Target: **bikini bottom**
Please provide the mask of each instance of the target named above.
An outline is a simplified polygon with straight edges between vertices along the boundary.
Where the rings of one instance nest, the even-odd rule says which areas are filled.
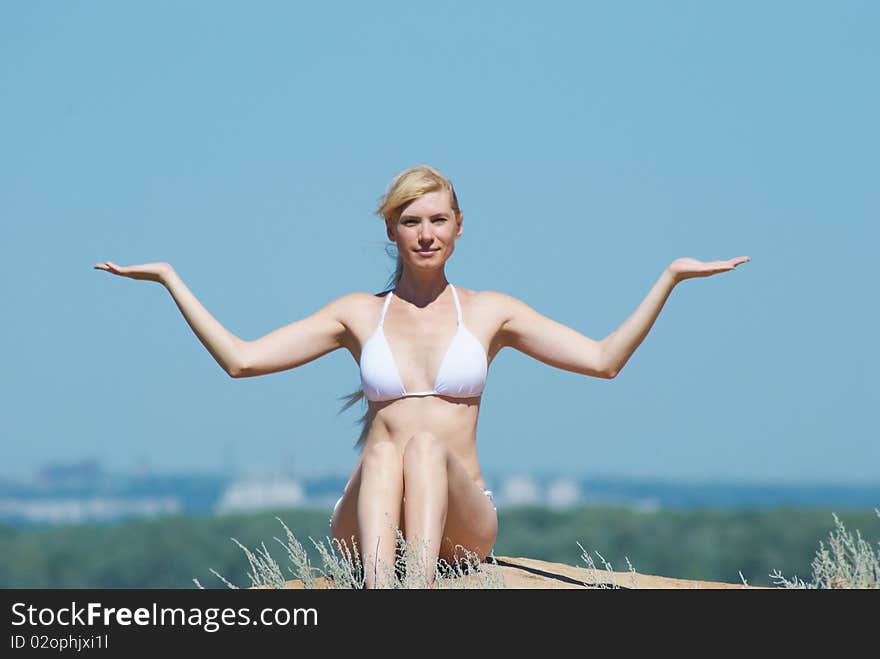
[[[493,505],[493,510],[497,512],[497,508],[495,504],[492,490],[484,489],[483,494],[488,497],[490,501]],[[328,523],[332,526],[332,520],[342,500],[342,497],[340,497],[335,504],[334,508]],[[405,496],[403,500],[405,501]]]

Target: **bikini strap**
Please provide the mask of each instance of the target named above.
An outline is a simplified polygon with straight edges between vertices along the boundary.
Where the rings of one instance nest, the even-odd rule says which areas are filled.
[[[458,324],[461,325],[463,321],[462,320],[462,313],[460,304],[455,287],[450,283],[450,287],[452,291],[455,304],[457,312],[457,316]]]
[[[379,322],[379,327],[383,327],[386,312],[393,294],[390,290],[386,296],[386,297],[381,314]]]

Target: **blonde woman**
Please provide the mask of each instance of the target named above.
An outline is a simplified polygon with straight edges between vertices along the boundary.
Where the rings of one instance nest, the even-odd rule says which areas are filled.
[[[227,331],[199,302],[167,262],[122,267],[108,261],[95,267],[117,275],[159,282],[167,288],[192,330],[228,375],[236,379],[290,370],[340,348],[346,348],[360,367],[362,390],[349,397],[349,405],[361,398],[368,399],[358,460],[330,519],[332,537],[360,552],[365,588],[386,587],[394,572],[398,527],[410,546],[423,548],[420,568],[432,584],[438,559],[454,564],[466,554],[484,560],[494,545],[498,529],[497,510],[481,473],[476,444],[476,428],[488,367],[502,348],[511,347],[556,368],[605,379],[615,378],[647,334],[674,286],[682,280],[731,270],[750,258],[703,262],[690,258],[678,258],[668,266],[635,312],[613,333],[598,341],[546,317],[514,297],[494,291],[476,291],[453,285],[446,278],[445,266],[463,232],[463,215],[452,183],[434,167],[415,166],[395,176],[376,213],[383,218],[388,239],[397,246],[398,264],[391,290],[378,294],[358,292],[341,297],[309,316],[249,342]]]

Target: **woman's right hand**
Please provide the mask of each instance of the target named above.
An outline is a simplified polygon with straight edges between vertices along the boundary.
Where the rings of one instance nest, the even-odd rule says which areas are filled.
[[[113,274],[139,280],[145,280],[158,282],[164,284],[168,278],[174,271],[171,265],[163,262],[157,263],[152,263],[128,266],[120,266],[110,261],[96,264],[93,268],[104,270]]]

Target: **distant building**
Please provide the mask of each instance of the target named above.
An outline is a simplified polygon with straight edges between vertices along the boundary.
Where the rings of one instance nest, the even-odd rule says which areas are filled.
[[[568,478],[558,478],[550,483],[547,488],[545,497],[547,505],[552,508],[561,509],[569,508],[578,505],[581,501],[581,492],[579,484],[575,480]]]
[[[507,505],[536,505],[540,503],[541,496],[539,488],[535,480],[527,476],[515,476],[507,479],[503,482],[499,495],[499,503]]]
[[[183,512],[180,500],[174,496],[133,498],[119,497],[104,497],[94,496],[77,498],[48,498],[32,499],[0,498],[0,521],[8,523],[44,524],[69,524],[91,522],[109,522],[131,517],[149,517],[173,514]]]
[[[306,500],[305,492],[300,484],[296,480],[285,476],[278,475],[265,478],[251,477],[236,481],[230,484],[221,497],[215,507],[215,512],[219,514],[235,512],[253,512],[267,509],[302,506]]]
[[[51,463],[43,466],[38,470],[35,479],[39,485],[52,488],[63,487],[87,487],[95,484],[104,478],[104,472],[97,460],[84,460],[79,462],[65,463]]]

